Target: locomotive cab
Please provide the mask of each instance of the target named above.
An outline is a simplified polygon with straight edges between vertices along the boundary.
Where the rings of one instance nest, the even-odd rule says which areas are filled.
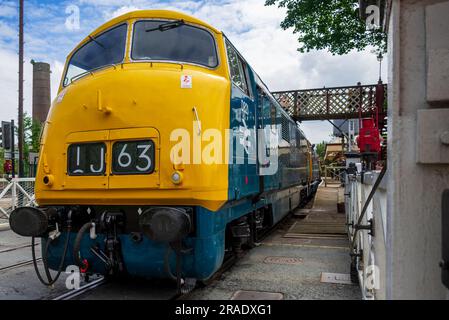
[[[202,136],[198,137],[198,125],[206,133],[210,127],[222,132],[229,127],[229,111],[226,107],[229,100],[229,84],[221,33],[194,18],[167,11],[140,11],[118,17],[92,33],[69,55],[58,95],[51,108],[44,130],[38,174],[36,180],[36,199],[40,205],[107,204],[119,205],[128,204],[164,205],[179,202],[185,205],[201,205],[215,211],[227,200],[227,167],[222,161],[206,167],[192,164],[193,137],[201,142]],[[173,149],[185,135],[188,143],[183,151],[173,155]],[[175,167],[172,156],[182,156]],[[172,190],[177,190],[175,200]]]

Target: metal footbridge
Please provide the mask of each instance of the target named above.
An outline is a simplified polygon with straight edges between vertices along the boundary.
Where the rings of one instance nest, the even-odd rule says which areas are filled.
[[[340,87],[321,88],[302,90],[278,91],[272,93],[286,111],[295,121],[320,120],[355,119],[363,117],[377,117],[381,122],[386,115],[387,85],[379,81],[379,84],[350,86]],[[384,125],[380,122],[380,128]]]

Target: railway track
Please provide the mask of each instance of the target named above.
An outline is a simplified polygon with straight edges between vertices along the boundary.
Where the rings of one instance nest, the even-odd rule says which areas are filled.
[[[0,268],[0,272],[7,271],[21,267],[29,265],[33,263],[33,259],[29,260],[15,264],[5,267]],[[42,261],[42,258],[38,258],[37,261],[38,262]]]
[[[99,277],[101,278],[92,281],[82,286],[78,289],[73,290],[65,293],[52,299],[53,300],[71,300],[89,292],[107,283],[107,279],[104,277]]]
[[[98,279],[96,279],[82,286],[78,289],[75,289],[64,293],[56,297],[52,298],[52,300],[67,300],[82,299],[83,295],[92,293],[96,289],[98,289],[102,286],[113,283],[105,277],[101,277]],[[231,257],[225,261],[220,269],[215,273],[213,277],[203,284],[205,286],[209,285],[218,279],[222,274],[228,270],[237,262],[239,258],[235,257]],[[189,295],[193,291],[186,293],[178,293],[176,288],[174,288],[173,293],[167,300],[172,301],[177,300],[181,300]]]
[[[23,245],[14,247],[1,250],[0,249],[0,254],[10,252],[21,249],[26,248],[31,248],[32,245],[30,244],[26,245]],[[35,246],[41,245],[40,244],[40,243],[36,243]]]
[[[72,290],[54,298],[51,300],[67,300],[80,299],[84,295],[90,293],[96,289],[100,288],[100,287],[110,283],[113,281],[101,276],[100,278],[92,281],[82,286],[78,289]],[[211,278],[204,282],[201,282],[201,286],[206,286],[210,285],[220,277],[224,273],[230,269],[235,263],[245,255],[250,250],[246,250],[238,256],[236,255],[230,255],[223,263],[221,267]],[[176,288],[173,289],[173,293],[167,300],[172,301],[177,300],[181,300],[186,297],[198,287],[194,287],[196,288],[187,293],[178,293]]]
[[[128,299],[128,294],[124,293],[134,286],[128,284],[124,285],[120,283],[102,276],[97,279],[93,280],[77,289],[68,291],[58,296],[51,298],[51,300],[107,300],[117,298],[122,295]],[[164,293],[167,297],[161,300],[175,300],[181,296],[177,292],[174,284],[169,294]],[[152,299],[160,298],[158,296],[160,288],[153,285],[151,288],[151,292],[145,292],[146,295],[152,295]],[[139,282],[139,286],[143,287],[144,282]],[[141,297],[136,298],[130,298],[133,299],[140,299]]]
[[[0,272],[6,271],[24,266],[31,265],[33,262],[32,258],[28,260],[20,262],[4,267],[0,267]],[[0,250],[0,254],[9,253],[22,249],[29,248],[31,248],[32,244],[27,244],[25,245],[21,245]],[[41,244],[36,242],[35,246],[39,246]],[[39,258],[37,260],[38,262],[42,260],[43,259]]]

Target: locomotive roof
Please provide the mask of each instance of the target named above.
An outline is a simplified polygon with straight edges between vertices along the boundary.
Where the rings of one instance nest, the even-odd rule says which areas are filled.
[[[121,22],[125,22],[129,20],[136,19],[168,19],[179,20],[181,19],[189,23],[200,25],[207,28],[213,32],[219,34],[222,32],[207,23],[194,17],[180,12],[169,10],[137,10],[122,15],[112,19],[102,25],[89,34],[90,35],[83,39],[70,54],[71,55],[75,51],[83,44],[89,40],[89,39],[118,24]]]
[[[124,14],[113,19],[107,22],[95,30],[91,35],[96,34],[113,26],[121,22],[133,19],[140,19],[157,18],[178,20],[182,19],[188,22],[204,26],[216,33],[222,33],[212,26],[205,22],[194,17],[180,12],[169,10],[137,10]]]

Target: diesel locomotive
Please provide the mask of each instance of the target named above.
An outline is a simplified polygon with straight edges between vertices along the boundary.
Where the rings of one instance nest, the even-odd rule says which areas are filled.
[[[166,10],[147,10],[128,13],[106,23],[86,37],[68,56],[58,94],[52,105],[42,133],[40,154],[35,186],[37,208],[25,207],[16,209],[10,216],[11,229],[21,235],[41,239],[45,276],[36,270],[43,284],[52,284],[67,266],[76,265],[84,274],[125,275],[148,278],[190,279],[207,280],[221,267],[226,254],[233,254],[256,243],[260,236],[315,193],[320,181],[318,158],[302,131],[274,98],[264,83],[224,34],[208,24],[188,15]],[[49,270],[59,271],[55,277]]]

